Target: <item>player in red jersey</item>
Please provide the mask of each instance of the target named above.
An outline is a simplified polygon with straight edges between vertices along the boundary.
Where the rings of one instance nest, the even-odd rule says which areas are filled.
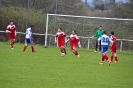
[[[11,49],[14,49],[14,45],[13,47],[16,37],[16,27],[13,22],[12,20],[8,26],[7,25],[6,32],[8,33],[8,37],[10,41],[10,45]]]
[[[114,32],[111,32],[111,34],[110,38],[113,42],[114,43],[110,46],[111,48],[111,54],[112,52],[111,59],[111,63],[113,60],[114,57],[115,59],[116,64],[118,62],[118,58],[116,54],[117,45],[116,42],[116,37],[114,36]]]
[[[81,48],[80,40],[79,39],[77,35],[76,36],[76,32],[77,31],[73,30],[71,36],[70,34],[70,38],[66,41],[66,44],[69,40],[70,42],[70,47],[72,52],[78,57],[80,57],[77,50],[76,51],[76,46],[78,42],[78,46]]]
[[[66,34],[64,32],[63,33],[61,28],[58,28],[58,32],[56,33],[56,37],[55,37],[55,44],[56,42],[58,43],[58,47],[60,48],[60,51],[61,51],[61,56],[64,56],[66,54],[66,49],[65,49],[64,44],[65,44],[65,37],[66,37]],[[57,41],[58,41],[58,42]]]

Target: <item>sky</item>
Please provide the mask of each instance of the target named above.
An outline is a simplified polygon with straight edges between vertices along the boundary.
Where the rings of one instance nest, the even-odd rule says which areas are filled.
[[[89,3],[89,5],[93,7],[92,1],[94,0],[87,0],[87,3]],[[130,1],[128,0],[114,0],[117,2],[122,2],[120,1],[125,2],[123,3]],[[84,2],[85,2],[85,0],[81,0]],[[104,1],[106,0],[102,0]]]
[[[127,2],[129,0],[116,0],[116,2],[121,2],[119,1]],[[90,3],[94,0],[87,0],[87,2],[91,2]],[[81,0],[84,2],[86,0]],[[105,0],[103,0],[103,1],[104,1]]]

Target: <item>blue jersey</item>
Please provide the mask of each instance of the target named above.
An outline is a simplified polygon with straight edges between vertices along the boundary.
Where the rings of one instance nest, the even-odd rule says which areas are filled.
[[[101,45],[108,45],[109,42],[112,43],[114,42],[109,38],[110,37],[104,34],[102,36],[98,38],[98,41],[102,40],[101,41]],[[99,43],[99,45],[100,45],[100,44]]]
[[[103,54],[107,52],[108,48],[108,43],[110,42],[112,45],[113,41],[109,38],[110,37],[104,34],[102,36],[98,38],[98,45],[100,45],[99,42],[100,44],[100,39],[101,41],[101,50]]]
[[[30,28],[29,27],[26,31],[26,38],[29,38],[27,39],[31,38],[32,34],[32,29]]]

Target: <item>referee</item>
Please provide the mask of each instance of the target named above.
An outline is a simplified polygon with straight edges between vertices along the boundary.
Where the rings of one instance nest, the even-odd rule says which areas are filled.
[[[103,34],[103,30],[101,25],[99,28],[94,35],[94,36],[96,39],[95,51],[93,52],[97,52],[98,46],[98,38]],[[100,42],[99,51],[101,51],[101,40]]]

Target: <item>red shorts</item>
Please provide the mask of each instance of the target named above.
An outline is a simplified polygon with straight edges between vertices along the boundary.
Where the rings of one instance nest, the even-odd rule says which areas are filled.
[[[70,47],[72,51],[75,47],[76,49],[76,44],[71,44]]]
[[[60,47],[64,46],[64,42],[58,42],[58,47]]]
[[[8,34],[8,38],[12,40],[12,39],[16,39],[16,38],[15,34]]]
[[[111,52],[113,53],[117,53],[116,52],[117,47],[116,46],[112,46],[111,48]]]

